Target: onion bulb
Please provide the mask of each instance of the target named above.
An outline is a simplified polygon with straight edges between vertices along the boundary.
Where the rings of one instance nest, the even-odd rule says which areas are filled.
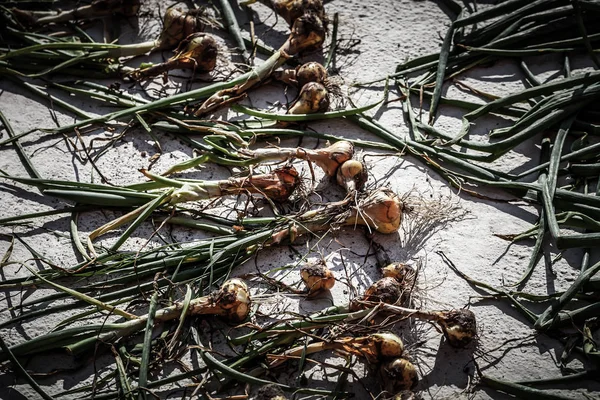
[[[175,69],[191,69],[198,73],[210,72],[215,68],[218,54],[218,47],[214,38],[208,34],[202,33],[193,33],[180,43],[175,51],[175,55],[165,62],[142,69],[137,69],[130,73],[130,76],[137,80],[146,79],[159,75],[167,71]]]
[[[401,357],[404,351],[404,346],[402,340],[396,335],[392,333],[376,333],[363,337],[353,338],[337,339],[336,342],[342,343],[344,351],[366,358],[369,363],[373,365],[377,365],[386,359]]]
[[[467,309],[460,309],[437,313],[439,317],[436,321],[441,328],[445,337],[452,346],[460,348],[466,347],[469,343],[475,339],[477,335],[476,321],[474,313]]]
[[[314,13],[324,20],[326,19],[322,0],[273,0],[272,5],[277,14],[284,18],[287,23],[292,26],[296,19],[307,13]]]
[[[357,160],[348,160],[341,165],[336,174],[336,180],[339,185],[346,189],[347,192],[350,193],[361,190],[366,182],[368,177],[365,164]]]
[[[381,377],[383,390],[384,390],[390,393],[396,393],[400,391],[413,389],[418,383],[418,375],[415,366],[409,361],[403,358],[398,358],[381,365],[379,370]]]
[[[345,221],[345,225],[352,225],[356,224],[368,226],[378,232],[387,234],[396,232],[399,229],[403,213],[404,205],[399,196],[389,189],[385,188],[379,188],[371,192],[361,199],[356,207]]]
[[[268,384],[263,386],[259,389],[255,400],[287,400],[283,392],[279,386],[275,384]]]
[[[309,291],[309,295],[313,295],[326,290],[330,290],[335,284],[335,278],[333,274],[323,261],[315,263],[310,263],[303,265],[300,271],[302,280]]]
[[[286,53],[290,55],[294,55],[304,51],[314,50],[320,47],[325,42],[326,26],[323,20],[315,13],[306,13],[295,20],[291,29],[291,33],[288,39],[281,49]]]
[[[184,11],[181,8],[171,7],[166,10],[163,20],[163,29],[157,41],[156,47],[160,49],[169,49],[177,46],[180,42],[193,33],[201,31],[204,29],[204,25],[201,20],[201,18],[204,14],[203,9]]]
[[[404,302],[406,295],[405,287],[398,282],[395,278],[386,277],[377,281],[370,286],[360,298],[353,300],[350,304],[350,309],[354,311],[366,308],[373,305],[367,303],[378,303],[395,304]]]
[[[327,78],[327,71],[323,65],[317,62],[312,61],[304,64],[298,67],[296,71],[296,78],[298,85],[298,87],[302,87],[310,82],[314,82],[319,83],[325,85]]]
[[[273,72],[273,78],[293,86],[301,88],[309,82],[316,82],[326,86],[327,80],[327,71],[323,65],[317,62],[310,62],[300,65],[294,69],[286,69]]]
[[[322,84],[315,82],[309,82],[302,87],[297,99],[288,111],[288,114],[309,114],[323,112],[327,111],[329,107],[329,97],[327,89]]]
[[[382,268],[382,273],[384,277],[390,277],[395,279],[406,287],[409,288],[413,286],[415,282],[416,276],[416,271],[410,266],[406,264],[398,262],[394,262],[387,265],[386,267]]]
[[[208,296],[194,300],[190,304],[190,315],[197,315],[208,314],[222,316],[234,322],[238,322],[246,319],[249,314],[251,301],[247,285],[240,279],[234,278],[225,282],[217,292],[212,293]]]

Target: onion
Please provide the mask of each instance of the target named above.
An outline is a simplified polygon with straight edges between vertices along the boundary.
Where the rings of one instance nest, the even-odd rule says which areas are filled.
[[[357,160],[348,160],[341,165],[337,172],[336,177],[337,183],[341,186],[345,188],[348,193],[351,193],[362,189],[368,178],[365,164]]]
[[[167,71],[175,69],[191,69],[197,72],[210,72],[215,68],[218,52],[218,47],[214,38],[208,34],[202,33],[193,33],[181,42],[175,51],[176,54],[166,62],[142,69],[137,69],[129,74],[136,80],[147,79],[159,75]]]
[[[284,18],[291,27],[298,18],[307,13],[314,13],[324,20],[325,16],[323,4],[323,0],[273,0],[272,5],[275,11]]]
[[[404,286],[399,283],[395,278],[386,277],[377,281],[370,286],[360,298],[353,300],[350,304],[350,310],[354,311],[366,308],[372,305],[367,303],[378,303],[380,302],[390,304],[403,303],[407,294]]]
[[[325,85],[328,76],[327,71],[323,65],[317,62],[312,61],[304,64],[297,68],[296,73],[296,79],[299,87],[303,87],[305,85],[310,82],[316,82]]]
[[[308,62],[294,69],[286,69],[273,72],[273,78],[289,85],[301,88],[306,84],[310,82],[316,82],[326,86],[327,80],[327,71],[319,62]]]
[[[322,84],[315,82],[309,82],[302,87],[297,99],[288,111],[288,114],[309,114],[328,111],[329,103],[329,98],[327,89]]]
[[[378,188],[361,199],[356,207],[345,221],[345,225],[352,225],[356,224],[368,226],[381,233],[391,233],[395,232],[399,229],[402,217],[404,206],[402,201],[399,196],[389,189],[385,188]]]
[[[415,282],[416,276],[416,271],[410,266],[403,263],[395,262],[388,265],[382,269],[382,273],[384,277],[388,277],[396,279],[398,282],[402,283],[404,287],[409,288],[413,286]]]
[[[402,341],[397,335],[390,333],[375,333],[365,337],[341,339],[336,340],[343,344],[343,349],[348,352],[366,358],[371,365],[376,365],[387,359],[400,357],[404,351],[404,346]]]
[[[313,295],[326,290],[330,290],[335,284],[335,278],[333,274],[323,261],[315,263],[310,263],[303,265],[300,271],[302,279],[309,291],[309,295]]]
[[[283,392],[279,386],[275,384],[268,384],[263,386],[259,389],[255,400],[287,400]]]
[[[181,8],[169,7],[166,12],[163,21],[163,29],[156,43],[156,49],[169,49],[179,45],[180,42],[193,33],[201,31],[204,29],[204,25],[201,20],[201,17],[205,14],[203,9],[183,11]]]
[[[400,391],[413,389],[418,383],[418,375],[415,366],[409,361],[403,358],[398,358],[389,362],[382,364],[379,370],[381,377],[383,390],[384,390],[390,393],[396,393]]]
[[[281,50],[290,55],[294,55],[304,51],[313,50],[320,47],[325,42],[326,26],[317,13],[306,13],[295,20],[291,29],[291,33],[286,43],[282,46]]]
[[[476,338],[477,334],[476,321],[474,313],[467,309],[460,309],[437,313],[439,317],[436,321],[441,328],[448,342],[454,347],[462,348],[467,346],[472,341]]]
[[[247,286],[241,279],[234,278],[225,282],[221,287],[219,291],[215,292],[204,298],[198,299],[190,303],[190,315],[196,315],[209,314],[222,316],[234,322],[238,322],[246,319],[250,311],[251,300]]]

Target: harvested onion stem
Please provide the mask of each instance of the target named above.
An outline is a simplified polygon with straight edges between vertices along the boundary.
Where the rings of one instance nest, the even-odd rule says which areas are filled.
[[[354,151],[354,147],[351,142],[343,141],[339,141],[325,148],[313,150],[299,147],[297,148],[265,148],[254,150],[245,149],[240,150],[240,154],[250,158],[257,163],[264,161],[285,161],[293,158],[297,158],[315,163],[329,176],[335,176],[337,170],[343,163],[352,158]]]
[[[387,359],[400,357],[403,353],[404,347],[402,340],[397,336],[391,333],[377,333],[363,337],[355,337],[339,338],[329,342],[319,342],[301,346],[287,350],[284,354],[275,356],[267,356],[267,358],[272,360],[269,364],[269,368],[273,368],[282,364],[291,357],[312,354],[322,351],[329,350],[336,350],[341,351],[365,358],[369,364],[376,365],[383,362]]]
[[[446,311],[427,311],[404,308],[399,306],[388,304],[383,304],[381,309],[399,315],[403,315],[418,319],[436,322],[439,326],[450,345],[460,348],[465,347],[473,341],[477,336],[476,318],[473,312],[467,309],[461,309]]]
[[[192,69],[194,72],[203,73],[212,71],[215,67],[218,53],[218,47],[216,42],[212,36],[204,33],[193,33],[180,43],[178,47],[175,51],[175,55],[165,62],[145,68],[132,71],[130,75],[133,79],[138,80],[148,79],[159,75],[174,69]]]
[[[242,280],[235,278],[225,282],[219,290],[208,295],[191,300],[187,306],[186,316],[209,315],[221,316],[232,322],[240,322],[247,318],[250,310],[251,300],[247,286]],[[49,333],[12,347],[11,351],[16,355],[30,355],[46,350],[50,350],[47,345],[50,340],[54,340],[56,344],[55,348],[65,347],[69,350],[80,345],[80,339],[75,335],[82,331],[79,326],[61,331]],[[84,330],[94,334],[92,344],[98,341],[105,342],[113,342],[120,338],[131,335],[145,328],[150,315],[147,314],[121,323],[96,325],[89,326]],[[156,311],[153,318],[155,324],[181,318],[185,306],[184,302],[178,302],[170,306]],[[0,359],[4,356],[1,352]]]
[[[399,229],[402,217],[403,204],[400,198],[391,190],[384,188],[380,188],[371,192],[362,194],[355,203],[351,197],[341,202],[334,203],[322,208],[306,212],[293,219],[298,223],[293,223],[291,227],[273,233],[271,243],[278,243],[287,238],[293,242],[298,235],[326,230],[342,226],[352,226],[363,225],[372,230],[386,234],[394,233]]]
[[[305,50],[313,49],[321,46],[325,38],[326,28],[318,15],[309,13],[302,16],[295,21],[290,34],[286,42],[268,59],[261,65],[244,75],[248,78],[242,83],[232,87],[218,91],[208,99],[193,112],[194,116],[200,116],[216,110],[220,107],[237,101],[244,97],[246,92],[256,85],[270,77],[272,73],[286,61],[289,56],[297,54]]]
[[[279,168],[271,173],[254,175],[238,178],[231,178],[227,180],[211,181],[183,182],[155,175],[145,170],[140,170],[145,176],[166,186],[178,187],[162,200],[161,205],[175,205],[183,202],[203,200],[230,195],[235,195],[247,193],[253,193],[260,194],[274,201],[281,202],[286,201],[293,193],[300,183],[300,179],[296,170],[292,167]],[[117,219],[110,222],[93,231],[88,237],[88,246],[92,252],[91,242],[98,237],[136,219],[146,210],[146,204]]]

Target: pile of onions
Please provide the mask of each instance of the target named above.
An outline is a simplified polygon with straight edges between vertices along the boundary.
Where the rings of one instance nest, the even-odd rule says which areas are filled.
[[[242,99],[248,90],[267,79],[291,56],[306,51],[318,48],[323,44],[326,34],[326,24],[322,18],[316,12],[308,12],[295,19],[291,28],[291,32],[287,40],[273,55],[262,64],[246,74],[243,75],[239,78],[245,78],[243,82],[232,87],[218,91],[200,105],[192,114],[197,117],[212,112],[220,107]]]

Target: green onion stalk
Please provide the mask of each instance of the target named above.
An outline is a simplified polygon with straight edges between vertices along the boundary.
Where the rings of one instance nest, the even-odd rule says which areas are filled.
[[[46,334],[13,346],[9,349],[15,356],[30,356],[41,352],[63,348],[73,355],[78,355],[94,347],[96,342],[112,343],[119,339],[138,333],[147,327],[149,318],[152,318],[155,324],[183,318],[187,316],[212,315],[220,316],[231,322],[241,322],[249,315],[251,300],[247,286],[242,280],[235,278],[225,282],[218,291],[214,292],[207,296],[199,297],[186,302],[182,301],[165,308],[157,310],[153,315],[132,316],[125,322],[96,325],[88,325],[70,328]],[[4,361],[8,358],[6,353],[0,351],[0,361]]]

